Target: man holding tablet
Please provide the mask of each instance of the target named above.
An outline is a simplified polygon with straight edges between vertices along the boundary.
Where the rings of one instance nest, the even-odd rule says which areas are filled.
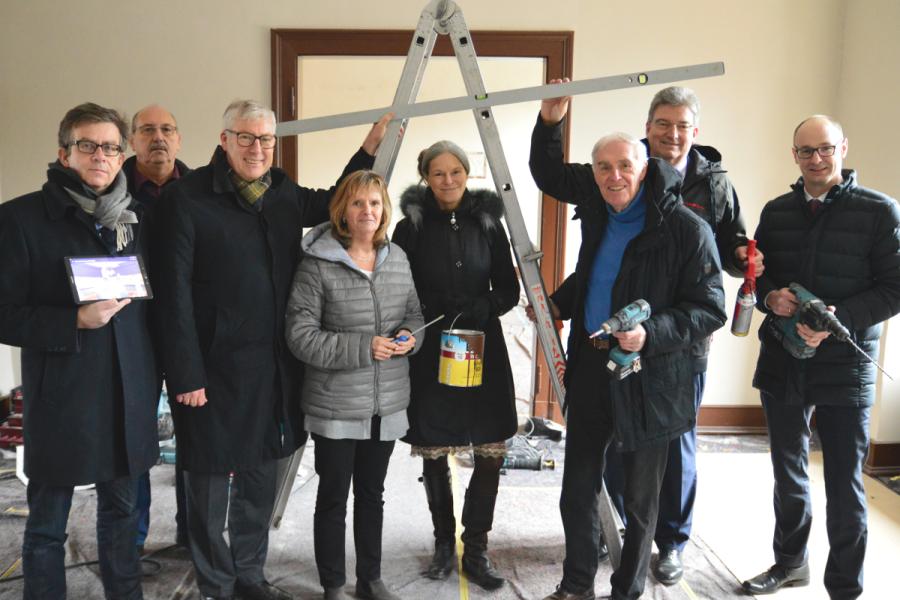
[[[144,253],[143,208],[131,199],[121,170],[128,128],[118,111],[87,102],[68,111],[59,126],[58,160],[50,165],[43,189],[0,205],[0,343],[21,347],[24,393],[25,466],[29,512],[23,543],[24,598],[61,599],[66,597],[64,562],[67,521],[74,485],[97,484],[97,532],[100,573],[107,598],[141,599],[141,572],[136,545],[135,479],[155,464],[158,454],[156,415],[157,372],[147,322],[147,304],[137,296],[79,304],[70,282],[71,258],[90,256],[125,257]]]

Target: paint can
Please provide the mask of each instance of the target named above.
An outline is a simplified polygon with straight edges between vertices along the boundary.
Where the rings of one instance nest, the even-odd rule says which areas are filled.
[[[438,374],[439,383],[454,387],[479,387],[482,383],[482,377],[485,334],[481,331],[460,329],[442,330],[440,344],[440,356]]]

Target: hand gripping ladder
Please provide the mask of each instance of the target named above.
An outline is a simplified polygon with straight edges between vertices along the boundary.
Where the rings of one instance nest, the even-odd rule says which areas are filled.
[[[724,74],[723,63],[711,63],[504,91],[489,95],[485,90],[470,34],[461,10],[452,0],[433,0],[422,11],[410,47],[393,103],[390,107],[280,123],[276,131],[279,136],[371,123],[390,110],[395,115],[377,152],[373,169],[389,181],[397,158],[402,138],[410,117],[472,109],[497,190],[504,204],[506,222],[528,300],[534,309],[538,338],[546,361],[553,373],[550,381],[565,412],[565,390],[563,382],[565,359],[558,334],[553,322],[538,263],[543,253],[532,244],[523,218],[491,108],[496,105],[670,82]],[[463,97],[415,103],[427,64],[438,35],[448,35],[457,58],[468,95]],[[614,569],[620,564],[622,547],[621,520],[614,509],[604,485],[599,498],[600,523]],[[278,527],[302,454],[302,447],[286,464],[280,482],[272,525]]]

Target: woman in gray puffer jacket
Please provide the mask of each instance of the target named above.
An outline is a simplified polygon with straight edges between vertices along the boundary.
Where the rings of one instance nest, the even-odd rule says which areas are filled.
[[[331,221],[315,227],[302,240],[303,257],[296,271],[287,310],[286,335],[290,349],[307,367],[301,396],[306,428],[315,440],[315,467],[319,480],[314,520],[314,542],[317,567],[327,600],[347,599],[342,589],[346,582],[344,549],[346,506],[351,480],[354,488],[354,526],[356,549],[356,596],[376,600],[398,599],[381,581],[380,569],[384,479],[394,443],[408,431],[407,409],[410,393],[408,354],[415,351],[418,342],[411,332],[423,326],[423,318],[407,259],[402,249],[388,242],[386,234],[391,212],[385,181],[372,171],[359,171],[348,176],[338,188],[330,208]]]

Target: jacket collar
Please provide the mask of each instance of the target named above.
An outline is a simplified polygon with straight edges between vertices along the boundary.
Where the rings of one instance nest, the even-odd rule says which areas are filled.
[[[842,183],[832,186],[827,195],[828,200],[838,198],[851,189],[857,186],[857,175],[855,170],[849,169],[842,169]],[[802,175],[791,187],[795,194],[805,201],[804,188],[804,184]]]
[[[454,212],[458,216],[468,215],[480,223],[483,230],[488,231],[500,225],[500,220],[504,213],[504,208],[501,197],[494,191],[486,189],[467,190],[460,204]],[[447,216],[439,207],[430,188],[424,185],[417,184],[408,187],[401,195],[400,207],[403,214],[410,222],[415,229],[420,229],[425,219],[443,219]]]

